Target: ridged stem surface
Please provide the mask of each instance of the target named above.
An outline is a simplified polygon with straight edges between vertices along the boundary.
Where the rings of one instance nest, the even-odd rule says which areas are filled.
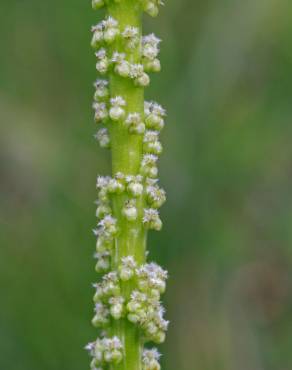
[[[113,212],[114,216],[118,221],[120,231],[119,235],[115,238],[114,254],[112,261],[113,269],[117,268],[121,261],[121,258],[129,255],[134,256],[135,260],[140,264],[145,263],[146,232],[142,222],[143,214],[143,202],[142,197],[137,202],[137,206],[138,216],[136,221],[127,221],[121,213],[126,199],[126,195],[122,194],[113,196]],[[131,175],[138,175],[141,163],[143,139],[142,135],[131,135],[126,127],[113,122],[110,127],[111,143],[112,171],[113,176],[119,172]],[[142,344],[139,330],[136,326],[125,319],[114,322],[112,335],[117,335],[123,343],[124,353],[122,362],[114,367],[115,369],[122,370],[140,370],[141,366]],[[140,113],[142,117],[144,114],[144,88],[135,86],[132,81],[119,76],[111,72],[109,80],[109,87],[111,96],[122,96],[126,102],[127,111]],[[137,27],[142,35],[142,12],[140,4],[135,0],[124,0],[120,3],[112,4],[108,7],[108,14],[117,20],[122,28],[129,26]],[[128,58],[131,63],[139,63],[141,56],[141,43],[128,54]],[[129,298],[134,284],[130,281],[121,283],[122,296]],[[113,45],[113,50],[120,50],[121,47],[117,41]]]

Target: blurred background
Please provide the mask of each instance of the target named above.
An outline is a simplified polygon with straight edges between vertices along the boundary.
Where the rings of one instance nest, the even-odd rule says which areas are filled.
[[[167,2],[158,19],[145,18],[145,33],[154,32],[163,39],[161,55],[163,72],[152,77],[152,83],[146,94],[147,98],[159,101],[168,111],[168,122],[162,136],[165,150],[160,163],[161,182],[168,192],[168,201],[162,211],[164,227],[161,233],[151,233],[149,243],[152,257],[170,271],[170,278],[165,301],[171,323],[166,343],[161,348],[163,370],[288,370],[292,368],[292,198],[292,124],[292,2],[283,0],[181,0]],[[90,283],[95,280],[93,254],[95,243],[91,230],[95,222],[95,180],[97,174],[107,174],[110,170],[109,153],[99,148],[93,137],[96,128],[92,118],[91,103],[93,92],[92,83],[96,77],[94,56],[90,46],[90,27],[102,17],[91,10],[90,1],[66,0],[12,0],[0,2],[0,57],[0,158],[1,162],[0,261],[0,368],[4,370],[75,370],[88,369],[89,360],[83,346],[96,335],[91,325],[93,292]]]

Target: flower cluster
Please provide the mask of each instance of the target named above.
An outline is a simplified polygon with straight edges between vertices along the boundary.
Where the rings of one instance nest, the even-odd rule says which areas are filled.
[[[163,318],[164,310],[160,302],[160,296],[165,290],[165,284],[167,277],[167,272],[162,269],[161,267],[154,263],[153,263],[143,265],[135,270],[135,274],[137,283],[137,289],[132,292],[130,299],[127,305],[127,317],[129,321],[139,325],[143,332],[146,341],[152,341],[158,343],[162,343],[165,338],[165,333],[169,323]]]
[[[121,133],[127,145],[127,141],[139,143],[139,150],[134,154],[139,160],[136,171],[132,173],[115,172],[112,176],[98,176],[96,183],[98,194],[96,202],[96,212],[97,222],[93,232],[96,237],[96,250],[94,254],[96,261],[95,269],[97,273],[103,274],[99,281],[93,284],[95,291],[93,299],[94,303],[93,326],[102,331],[100,337],[94,342],[88,344],[86,348],[92,357],[91,370],[113,369],[120,361],[124,366],[127,353],[124,336],[121,331],[115,331],[117,327],[124,328],[118,321],[127,322],[128,326],[135,325],[142,341],[160,343],[164,341],[168,323],[164,316],[164,309],[161,303],[161,296],[165,290],[168,273],[154,262],[148,264],[145,257],[139,257],[141,251],[136,255],[130,240],[140,233],[145,236],[148,230],[160,230],[163,226],[158,212],[166,199],[165,191],[159,186],[157,161],[163,150],[159,135],[165,124],[166,111],[155,101],[146,101],[143,108],[143,96],[140,92],[150,83],[149,73],[160,71],[161,67],[158,59],[160,40],[153,34],[142,36],[138,23],[125,25],[117,10],[123,6],[123,0],[92,0],[92,9],[98,9],[104,6],[110,5],[108,14],[115,14],[115,18],[111,15],[92,27],[91,43],[96,57],[96,69],[102,77],[95,80],[93,101],[94,119],[98,126],[98,130],[94,136],[102,148],[109,148],[114,150],[117,143],[115,132]],[[160,370],[158,350],[154,349],[144,349],[141,359],[141,370]],[[159,6],[163,4],[162,0],[137,0],[142,10],[152,16],[157,16]],[[119,249],[120,242],[127,232],[131,235],[127,241],[130,249],[122,252]],[[133,104],[130,97],[138,91],[140,96],[138,103]],[[116,2],[118,6],[116,12],[111,12]],[[132,89],[131,93],[127,95],[127,91]]]
[[[107,18],[96,25],[92,26],[91,30],[93,34],[91,45],[94,49],[98,47],[102,44],[104,43],[109,44],[113,43],[115,40],[120,34],[118,23],[114,18],[110,17]]]
[[[123,281],[127,281],[134,277],[136,271],[137,265],[133,257],[134,256],[125,256],[127,257],[123,257],[121,263],[119,267],[119,273],[120,279]]]
[[[161,69],[160,61],[157,57],[159,53],[159,43],[162,41],[153,34],[149,34],[151,35],[144,36],[142,39],[142,46],[143,64],[146,71],[151,72],[159,72]]]
[[[110,143],[111,145],[109,133],[107,128],[102,128],[97,131],[97,132],[94,136],[95,138],[98,142],[101,148],[110,148]]]
[[[98,237],[97,242],[97,253],[109,252],[112,248],[113,240],[118,232],[117,220],[112,216],[112,212],[110,200],[113,195],[119,195],[123,194],[126,198],[122,211],[122,215],[129,221],[137,221],[138,215],[136,200],[142,197],[146,206],[143,211],[143,215],[141,219],[146,229],[151,229],[159,231],[162,227],[162,222],[160,218],[158,209],[163,205],[166,199],[165,191],[159,187],[157,178],[156,177],[158,172],[157,165],[158,156],[148,153],[143,156],[141,163],[141,175],[134,176],[121,173],[117,173],[113,178],[106,176],[107,177],[98,176],[97,181],[97,188],[99,189],[96,214],[99,220],[97,227],[93,233]]]
[[[160,366],[159,362],[158,362],[161,355],[160,354],[155,347],[152,349],[144,349],[142,357],[143,370],[160,370]]]
[[[116,219],[110,215],[107,215],[97,223],[97,228],[93,230],[94,233],[97,237],[96,249],[97,253],[102,253],[111,251],[114,239],[117,233],[117,227],[116,223],[117,223]],[[106,203],[101,203],[101,204],[98,208],[106,207]],[[96,211],[99,212],[101,211]]]
[[[113,364],[113,365],[117,364],[121,361],[123,356],[122,351],[123,347],[121,342],[118,337],[114,336],[115,337],[109,338],[105,337],[101,339],[98,339],[94,342],[87,344],[85,348],[89,353],[92,358],[91,366],[91,370],[95,370],[102,369],[101,367],[109,364]]]
[[[96,66],[97,71],[101,74],[114,73],[122,77],[132,79],[135,85],[143,87],[148,86],[150,82],[150,78],[146,72],[159,72],[161,68],[159,59],[157,58],[159,51],[159,47],[160,40],[153,34],[148,35],[140,38],[140,32],[138,28],[129,25],[122,29],[119,25],[118,21],[111,17],[109,17],[91,28],[93,34],[91,42],[92,47],[97,50],[95,54],[97,59]],[[129,51],[139,46],[141,42],[141,63],[133,63],[129,57]],[[114,43],[116,40],[123,44],[125,53],[117,50],[109,50],[108,46]]]
[[[133,256],[127,256],[122,259],[117,272],[113,271],[104,275],[101,282],[93,285],[96,291],[94,296],[95,308],[94,307],[95,314],[92,321],[93,325],[97,327],[104,328],[110,323],[110,319],[118,320],[125,316],[132,323],[139,325],[146,341],[153,341],[157,343],[163,342],[168,325],[168,321],[163,318],[164,310],[160,302],[160,296],[165,290],[167,276],[167,272],[154,262],[138,266]],[[129,280],[136,281],[136,287],[127,299],[121,295],[121,283]]]

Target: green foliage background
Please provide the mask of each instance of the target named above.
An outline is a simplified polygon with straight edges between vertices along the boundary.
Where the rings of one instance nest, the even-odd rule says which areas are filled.
[[[162,232],[150,236],[151,257],[169,269],[170,279],[165,299],[171,324],[167,341],[163,347],[163,370],[288,370],[292,368],[292,227],[292,148],[291,144],[292,126],[292,3],[287,0],[169,0],[158,19],[145,18],[145,32],[154,32],[163,39],[161,58],[164,71],[154,77],[146,96],[162,103],[168,109],[168,123],[162,137],[165,149],[160,165],[162,183],[168,192],[168,201],[162,212],[164,227]],[[0,57],[0,157],[1,161],[0,224],[1,229],[0,272],[0,370],[87,370],[89,361],[82,346],[96,335],[90,324],[93,292],[90,283],[95,280],[93,255],[94,239],[91,233],[94,223],[95,178],[98,173],[108,174],[110,166],[108,153],[98,148],[92,137],[95,130],[91,112],[92,83],[95,78],[94,57],[90,47],[90,26],[97,21],[97,14],[91,11],[89,1],[65,0],[12,0],[0,2]]]

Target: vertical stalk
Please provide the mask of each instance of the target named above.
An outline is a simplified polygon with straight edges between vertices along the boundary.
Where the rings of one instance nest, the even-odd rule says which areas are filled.
[[[164,293],[167,274],[158,264],[146,262],[146,241],[148,229],[160,230],[162,226],[158,210],[165,200],[165,191],[158,186],[157,160],[162,151],[162,146],[159,140],[159,133],[164,126],[165,110],[156,102],[144,102],[144,88],[151,82],[147,72],[158,72],[161,64],[157,58],[160,40],[153,34],[142,37],[142,11],[156,17],[161,0],[92,0],[93,8],[107,7],[107,18],[92,28],[93,36],[91,44],[96,51],[97,62],[96,70],[108,78],[96,80],[94,99],[95,121],[104,125],[95,136],[103,148],[111,148],[112,177],[102,176],[97,177],[98,198],[96,215],[98,219],[97,228],[93,231],[97,237],[96,250],[96,271],[104,274],[100,282],[95,284],[96,292],[94,296],[95,314],[92,321],[93,325],[100,329],[100,337],[86,347],[92,357],[91,370],[160,370],[158,350],[144,348],[144,344],[150,341],[158,344],[164,341],[168,323],[163,317],[164,311],[159,298]]]
[[[112,260],[113,269],[116,269],[120,263],[122,258],[129,255],[134,256],[135,260],[140,264],[145,263],[145,254],[146,232],[142,222],[143,214],[143,202],[140,198],[137,202],[138,217],[136,221],[127,221],[121,213],[126,198],[124,194],[113,196],[113,213],[118,222],[120,229],[120,234],[115,238],[114,257]],[[131,135],[125,126],[114,123],[112,123],[110,129],[111,142],[112,176],[119,172],[130,175],[138,175],[142,156],[142,143],[143,137],[140,135]],[[142,341],[140,337],[139,328],[125,319],[114,323],[113,334],[118,336],[123,341],[124,354],[122,362],[115,367],[119,370],[141,370]],[[135,86],[130,80],[119,76],[111,72],[109,80],[110,96],[122,96],[126,102],[127,112],[137,112],[144,116],[144,88]],[[140,37],[142,33],[142,10],[140,4],[135,0],[124,0],[119,3],[112,3],[108,8],[109,17],[110,16],[117,20],[122,29],[128,26],[139,28]],[[139,41],[137,46],[128,53],[128,60],[132,63],[138,63],[141,58],[141,45]],[[134,284],[131,282],[122,282],[121,286],[122,294],[128,300]],[[113,45],[113,50],[122,50],[117,40]]]

